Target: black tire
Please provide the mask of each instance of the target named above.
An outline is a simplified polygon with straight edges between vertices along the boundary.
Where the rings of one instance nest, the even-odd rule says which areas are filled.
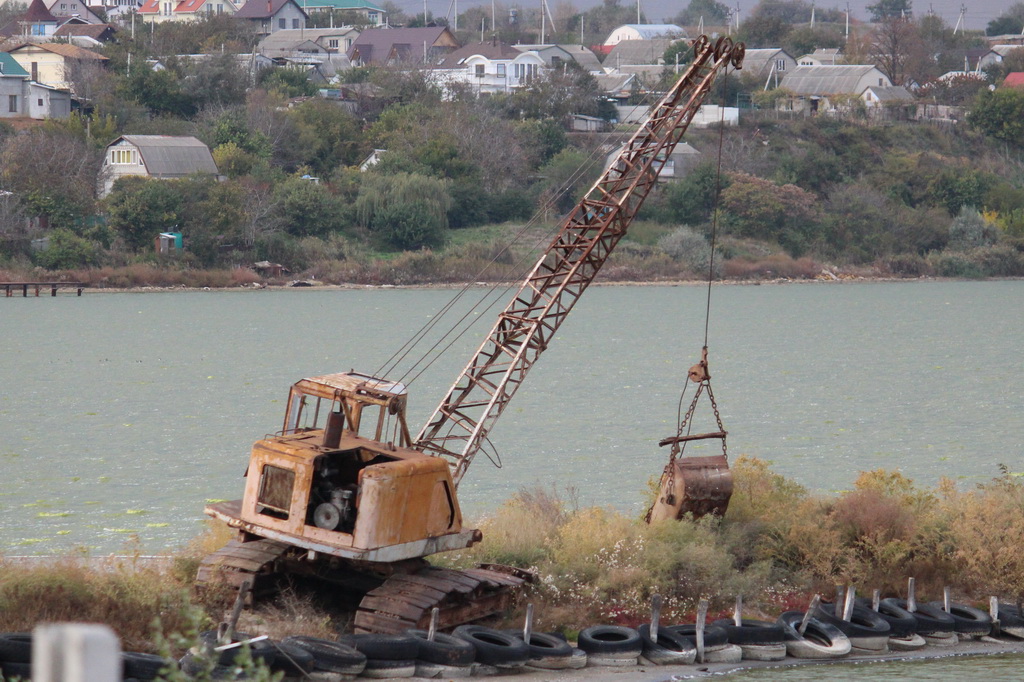
[[[879,614],[870,609],[855,605],[849,622],[836,615],[836,605],[830,603],[818,604],[813,616],[826,623],[832,624],[849,637],[858,638],[886,637],[891,636],[891,628],[888,622]]]
[[[643,644],[643,651],[641,655],[652,663],[658,665],[689,664],[694,662],[696,655],[695,643],[690,639],[665,628],[659,628],[656,641],[651,637],[650,624],[643,624],[637,630]]]
[[[3,661],[0,665],[0,669],[3,679],[10,680],[22,680],[27,681],[31,679],[31,664],[24,662]]]
[[[952,617],[941,610],[933,607],[927,604],[918,604],[917,609],[913,614],[917,625],[917,633],[923,636],[936,634],[951,633],[955,632],[955,622]],[[894,605],[902,609],[907,610],[907,600],[895,598],[888,598],[882,602]]]
[[[358,674],[365,668],[367,657],[353,647],[329,640],[319,638],[302,636],[291,636],[284,639],[281,643],[302,648],[313,656],[315,669],[319,671],[347,674]]]
[[[992,628],[992,619],[988,614],[981,610],[967,605],[951,602],[948,614],[954,619],[954,631],[959,634],[974,635],[986,635],[990,633]],[[943,611],[944,602],[929,602],[929,605]]]
[[[216,655],[217,664],[221,666],[233,666],[246,645],[234,647],[215,653],[215,648],[220,646],[216,631],[205,631],[200,633],[199,638],[202,647],[212,656]],[[267,640],[261,640],[249,644],[250,655],[254,663],[262,662],[269,667],[273,665],[276,657],[274,644]],[[255,635],[235,632],[232,638],[232,644],[248,640],[254,639]]]
[[[812,659],[829,659],[841,657],[850,653],[852,644],[847,636],[836,627],[812,617],[808,621],[805,631],[802,635],[798,629],[803,620],[804,612],[798,611],[788,611],[780,615],[777,621],[784,629],[786,641],[787,654],[795,658]]]
[[[704,629],[704,644],[705,648],[714,648],[724,646],[728,644],[728,635],[724,629],[718,626],[710,625],[706,625]],[[664,628],[690,639],[696,642],[696,625],[675,625]]]
[[[1000,621],[1001,627],[1024,627],[1024,619],[1021,615],[1020,610],[1014,605],[1000,603],[998,609],[998,616]]]
[[[530,639],[527,643],[530,651],[530,661],[544,658],[566,658],[571,657],[573,649],[565,640],[553,635],[539,632],[531,632]],[[519,629],[507,629],[506,633],[523,641],[523,631]]]
[[[880,601],[877,613],[890,625],[890,637],[903,638],[912,637],[917,631],[917,621],[911,613],[891,603]],[[856,604],[870,610],[872,604],[871,600],[858,598]]]
[[[723,628],[726,632],[729,643],[740,645],[772,645],[785,643],[784,629],[776,623],[751,619],[742,619],[742,625],[737,627],[732,619],[721,619],[713,622],[714,626]]]
[[[489,665],[499,666],[522,665],[528,661],[530,652],[527,644],[522,640],[495,629],[472,625],[464,625],[456,628],[452,634],[471,643],[476,651],[476,661]]]
[[[0,663],[31,663],[32,639],[32,633],[9,633],[0,635]]]
[[[395,661],[415,661],[419,651],[419,640],[413,636],[407,635],[379,634],[356,634],[339,636],[339,642],[355,648],[366,656],[368,660],[372,659],[378,661],[390,660]]]
[[[122,669],[124,678],[133,678],[142,682],[148,682],[157,678],[163,670],[176,670],[177,666],[175,662],[156,655],[133,652],[122,652]]]
[[[391,659],[378,659],[368,658],[362,676],[379,679],[413,677],[416,669],[416,661],[412,659],[407,660]]]
[[[274,643],[276,651],[274,662],[270,667],[273,672],[284,672],[286,677],[297,676],[307,676],[316,670],[316,661],[314,655],[304,648],[297,645],[283,642]]]
[[[427,641],[428,632],[424,630],[410,629],[405,633],[418,639],[419,648],[417,660],[423,662],[449,666],[466,666],[472,664],[476,656],[476,649],[472,644],[464,639],[455,636],[437,632],[433,641]]]
[[[643,649],[643,644],[638,632],[634,629],[622,626],[608,625],[597,625],[583,629],[578,636],[578,647],[586,653],[601,656],[611,656],[627,658],[640,656]]]

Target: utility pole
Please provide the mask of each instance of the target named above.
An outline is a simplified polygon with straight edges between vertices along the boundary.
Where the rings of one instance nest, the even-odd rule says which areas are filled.
[[[813,29],[815,25],[815,4],[813,1],[811,4],[811,10],[810,27]]]
[[[958,30],[960,30],[964,19],[966,9],[965,5],[961,4],[960,11],[956,25],[953,32],[953,36],[957,34]]]
[[[850,21],[849,23],[850,11],[850,5],[847,1],[845,15],[846,13],[845,32],[845,37],[848,42],[849,36],[849,29]]]

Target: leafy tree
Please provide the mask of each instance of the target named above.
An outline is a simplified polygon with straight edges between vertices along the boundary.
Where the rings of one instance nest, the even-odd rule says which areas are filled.
[[[298,163],[309,167],[314,174],[326,177],[339,165],[351,165],[357,163],[366,152],[358,122],[351,113],[334,103],[324,99],[319,98],[310,100],[291,110],[290,117],[298,134]]]
[[[842,48],[846,41],[839,25],[819,24],[814,27],[804,25],[793,27],[786,35],[782,42],[782,47],[791,54],[798,57],[802,55],[811,53],[820,48]]]
[[[188,245],[188,250],[206,266],[212,266],[221,261],[223,254],[244,249],[243,227],[246,219],[244,204],[247,197],[242,186],[232,182],[220,182],[208,175],[199,175],[179,181],[177,187],[183,198],[181,216],[182,222],[181,229]]]
[[[240,150],[257,158],[269,158],[271,154],[271,144],[266,135],[250,126],[245,110],[241,108],[233,108],[222,112],[214,121],[212,133],[212,145],[216,147],[228,144],[232,144]]]
[[[177,74],[170,68],[157,71],[147,67],[138,67],[133,70],[131,75],[120,86],[121,95],[144,106],[154,115],[169,115],[187,119],[196,113],[196,107],[194,99],[187,91]]]
[[[968,206],[963,206],[950,225],[949,230],[949,248],[962,251],[994,244],[998,238],[998,233],[994,225],[990,224],[975,208]]]
[[[679,25],[685,26],[698,25],[702,19],[705,26],[712,25],[723,25],[727,23],[730,12],[729,6],[715,0],[691,0],[686,8],[675,17],[674,22]]]
[[[115,182],[111,192],[104,200],[110,226],[123,240],[129,248],[138,249],[148,247],[159,232],[174,231],[180,226],[183,203],[183,199],[174,181],[150,179],[140,176],[124,176]]]
[[[1000,88],[994,91],[982,90],[968,113],[968,122],[985,134],[1012,145],[1024,147],[1024,90],[1008,88]]]
[[[59,228],[49,233],[49,244],[47,248],[33,255],[34,262],[41,267],[51,270],[68,269],[86,266],[94,266],[99,264],[100,258],[100,252],[95,243],[78,235],[66,228]]]
[[[384,243],[398,249],[413,249],[440,245],[444,241],[451,201],[448,181],[423,175],[403,173],[387,176],[370,171],[362,183],[355,206],[357,221],[379,236]]]
[[[572,209],[601,173],[601,164],[578,149],[567,147],[557,154],[546,164],[538,170],[541,178],[539,204],[546,210],[554,209],[559,213],[564,213]]]
[[[198,109],[210,107],[224,107],[245,103],[246,89],[251,79],[239,63],[234,54],[228,53],[212,53],[184,64],[184,85],[192,99],[193,105]]]
[[[950,215],[957,215],[965,205],[973,207],[983,205],[983,200],[988,191],[995,183],[995,178],[983,172],[969,168],[947,168],[935,177],[928,186],[928,195],[932,203],[944,207]]]
[[[871,21],[876,23],[887,19],[896,18],[909,18],[911,13],[911,0],[878,0],[877,4],[869,5],[865,8],[872,12]]]
[[[986,35],[992,36],[996,35],[1015,34],[1019,34],[1024,31],[1024,2],[1017,2],[1006,9],[1001,15],[990,21],[986,29]]]
[[[307,179],[293,177],[275,188],[276,210],[276,217],[286,232],[294,236],[324,236],[344,230],[350,226],[351,220],[344,206],[325,186]]]
[[[306,71],[298,68],[283,67],[265,68],[260,71],[257,80],[257,85],[264,89],[278,93],[289,98],[304,96],[311,96],[317,94],[317,88],[310,80]],[[315,12],[313,16],[318,16],[326,12]]]
[[[710,219],[715,206],[716,196],[719,190],[719,180],[716,165],[710,162],[705,162],[696,166],[680,180],[668,184],[663,191],[667,222],[694,225],[703,224]],[[721,179],[722,188],[728,187],[730,177],[723,175]]]
[[[72,228],[77,220],[93,211],[96,176],[102,152],[76,135],[56,128],[31,129],[28,133],[4,138],[0,147],[0,187],[21,194],[32,216],[49,216],[51,225]]]
[[[731,234],[780,243],[791,255],[800,256],[810,248],[820,227],[821,216],[817,200],[814,195],[794,185],[778,185],[762,178],[743,173],[732,173],[730,185],[721,192],[721,204],[723,212],[723,224]]]

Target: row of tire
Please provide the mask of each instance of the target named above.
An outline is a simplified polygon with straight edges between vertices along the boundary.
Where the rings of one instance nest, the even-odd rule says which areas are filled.
[[[609,625],[592,626],[581,631],[575,648],[559,635],[534,632],[526,642],[522,632],[467,625],[455,629],[452,634],[436,633],[431,641],[424,630],[410,630],[402,635],[341,635],[337,641],[299,636],[274,641],[237,633],[231,646],[220,646],[215,631],[201,633],[198,643],[177,663],[151,654],[123,652],[123,679],[142,682],[157,679],[161,671],[173,666],[192,676],[204,675],[214,679],[245,679],[238,660],[244,642],[250,658],[290,677],[327,681],[358,675],[377,678],[424,677],[460,678],[524,668],[563,669],[591,666],[631,666],[643,662],[656,665],[682,665],[695,663],[697,630],[693,625],[660,626],[653,638],[650,624],[634,628]],[[911,613],[905,599],[881,599],[876,612],[868,600],[858,600],[848,621],[840,617],[835,604],[823,603],[816,607],[801,633],[804,611],[784,612],[775,623],[744,618],[739,626],[731,619],[718,620],[703,629],[704,663],[731,663],[743,660],[780,660],[787,655],[798,658],[839,658],[852,653],[875,654],[893,650],[913,650],[927,645],[948,646],[965,637],[980,637],[992,633],[993,620],[987,613],[963,604],[951,604],[947,612],[941,602],[919,604]],[[16,633],[0,635],[0,672],[5,680],[31,679],[31,633]],[[1000,604],[998,614],[1001,632],[1024,639],[1024,617],[1016,607]]]

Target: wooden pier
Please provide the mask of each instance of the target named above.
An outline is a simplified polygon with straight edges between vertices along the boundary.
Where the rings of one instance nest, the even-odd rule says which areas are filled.
[[[5,297],[10,297],[14,296],[16,290],[21,289],[22,297],[28,297],[28,293],[30,288],[34,289],[35,296],[39,298],[41,289],[49,288],[51,297],[56,297],[58,288],[72,288],[77,290],[77,295],[81,296],[84,288],[89,285],[82,282],[0,282],[0,288],[5,289]]]

